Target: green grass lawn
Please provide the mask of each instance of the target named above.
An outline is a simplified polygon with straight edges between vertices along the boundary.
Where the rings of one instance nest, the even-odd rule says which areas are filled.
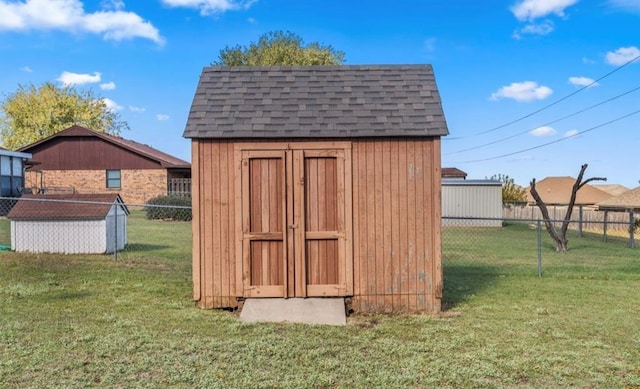
[[[147,221],[139,211],[129,218],[129,248],[115,262],[113,256],[90,256],[28,255],[0,251],[0,387],[190,387],[225,388],[520,387],[639,387],[640,383],[640,253],[617,244],[604,244],[598,238],[572,239],[567,255],[556,255],[550,241],[544,240],[544,277],[536,277],[536,234],[523,225],[509,225],[502,229],[451,229],[443,232],[446,311],[440,315],[408,315],[400,316],[354,315],[346,327],[313,326],[294,324],[243,324],[233,312],[195,309],[191,297],[190,223]]]
[[[9,220],[4,217],[0,217],[0,246],[9,246],[11,245],[10,224]]]

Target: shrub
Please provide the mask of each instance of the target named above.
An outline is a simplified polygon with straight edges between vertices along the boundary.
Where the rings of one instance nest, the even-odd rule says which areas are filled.
[[[144,209],[146,214],[147,219],[155,219],[181,221],[189,221],[192,219],[191,198],[173,195],[166,195],[153,198],[146,202]]]

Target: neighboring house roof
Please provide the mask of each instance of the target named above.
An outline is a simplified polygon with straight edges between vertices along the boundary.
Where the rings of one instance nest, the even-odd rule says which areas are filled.
[[[158,162],[163,168],[190,168],[190,163],[153,148],[150,146],[116,136],[93,130],[77,125],[71,127],[20,149],[20,151],[26,151],[34,149],[35,147],[48,142],[56,138],[71,137],[93,136],[132,152]]]
[[[69,220],[104,219],[108,214],[113,204],[118,202],[128,215],[129,211],[118,194],[79,194],[56,195],[24,195],[18,199],[16,203],[6,217],[12,220]]]
[[[467,173],[457,168],[453,167],[443,167],[441,170],[441,174],[442,178],[459,178],[466,179],[467,175]]]
[[[591,185],[594,187],[610,194],[613,196],[617,196],[629,190],[630,189],[622,185],[616,184],[599,184],[597,185]]]
[[[204,68],[197,87],[184,134],[185,138],[330,138],[412,136],[447,136],[448,131],[433,71],[432,65],[337,65],[333,66],[210,67]]]
[[[600,210],[608,210],[621,211],[632,210],[636,211],[640,210],[640,187],[629,190],[617,196],[612,197],[606,200],[602,201],[597,204]]]
[[[566,205],[569,203],[573,186],[575,182],[575,178],[571,177],[548,177],[536,183],[536,189],[543,201],[548,205]],[[586,183],[577,193],[575,205],[592,205],[612,197],[611,195]],[[525,189],[527,194],[527,201],[530,203],[536,203],[530,192],[530,186]]]

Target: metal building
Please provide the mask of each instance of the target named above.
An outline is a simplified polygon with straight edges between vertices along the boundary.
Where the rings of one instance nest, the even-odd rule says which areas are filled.
[[[127,242],[127,218],[129,211],[118,194],[73,194],[69,195],[25,195],[20,198],[7,216],[11,224],[11,249],[18,252],[77,254],[95,254],[112,253],[123,249]]]
[[[443,218],[442,225],[449,227],[453,226],[466,227],[501,227],[503,214],[502,201],[502,186],[501,182],[492,180],[468,180],[442,179],[442,214]],[[457,217],[465,219],[454,219]]]

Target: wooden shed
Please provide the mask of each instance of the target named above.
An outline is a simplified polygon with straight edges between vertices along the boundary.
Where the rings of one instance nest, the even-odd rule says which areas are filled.
[[[11,249],[18,252],[75,254],[95,254],[112,253],[123,249],[127,243],[127,218],[129,211],[118,194],[69,194],[65,195],[23,195],[7,215],[11,225]]]
[[[355,311],[440,311],[443,286],[441,256],[441,136],[449,134],[431,65],[373,66],[207,67],[201,75],[183,136],[192,139],[193,241],[193,299],[203,308],[237,307],[242,299],[265,297],[301,298],[310,297],[344,297]]]

